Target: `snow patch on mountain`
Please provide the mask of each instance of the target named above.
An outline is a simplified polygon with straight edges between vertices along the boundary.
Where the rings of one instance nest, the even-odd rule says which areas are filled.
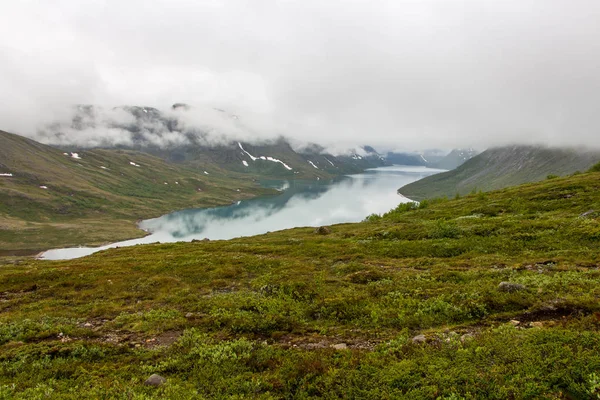
[[[287,169],[290,170],[292,170],[292,168],[282,161],[268,156],[265,158],[269,161],[280,163]]]
[[[315,169],[319,169],[312,161],[308,160],[308,163],[312,165]]]
[[[269,156],[265,156],[255,157],[245,150],[240,142],[238,142],[238,144],[241,150],[253,160],[251,161],[255,161],[258,159],[279,163],[283,165],[286,169],[291,170],[292,170],[292,168],[281,160]]]
[[[250,157],[252,161],[254,161],[258,159],[258,157],[255,157],[245,150],[240,142],[238,142],[238,144],[240,148],[244,153]]]
[[[11,173],[0,173],[0,177],[13,177],[13,174]]]

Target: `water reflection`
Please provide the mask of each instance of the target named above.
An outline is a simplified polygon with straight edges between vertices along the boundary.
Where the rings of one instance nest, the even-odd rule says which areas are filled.
[[[84,256],[97,251],[113,247],[157,242],[189,241],[206,237],[212,240],[254,235],[278,230],[302,226],[316,226],[347,222],[358,222],[373,213],[383,213],[408,200],[398,195],[396,191],[399,187],[440,171],[423,167],[395,166],[369,170],[362,174],[347,176],[330,181],[265,181],[261,183],[265,186],[284,190],[280,195],[241,201],[229,206],[201,209],[192,209],[172,213],[158,218],[142,221],[139,227],[152,233],[144,238],[130,240],[96,248],[77,248],[50,250],[41,256],[45,259],[70,259]]]

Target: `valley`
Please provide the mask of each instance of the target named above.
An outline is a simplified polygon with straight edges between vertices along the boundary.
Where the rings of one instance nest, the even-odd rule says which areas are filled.
[[[59,246],[97,245],[142,236],[146,233],[136,228],[136,221],[161,215],[167,212],[190,207],[206,207],[228,204],[258,195],[275,194],[274,190],[265,189],[252,179],[208,164],[199,168],[172,164],[149,154],[130,150],[106,149],[80,150],[76,152],[66,152],[17,135],[0,132],[0,170],[12,176],[0,176],[0,248],[4,255],[25,251],[36,252]]]
[[[435,398],[588,398],[596,392],[600,322],[598,256],[600,194],[600,172],[586,173],[456,198],[402,204],[382,215],[372,215],[363,223],[331,225],[326,229],[300,228],[226,241],[154,244],[115,249],[70,261],[23,260],[1,266],[0,321],[0,394],[10,398],[33,398],[39,393],[51,393],[62,398],[89,397],[191,398],[253,397],[263,399],[337,397],[430,399]],[[142,383],[152,374],[160,375],[166,382],[157,388]]]

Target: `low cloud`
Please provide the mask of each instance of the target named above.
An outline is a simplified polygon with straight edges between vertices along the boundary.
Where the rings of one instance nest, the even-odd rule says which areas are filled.
[[[161,135],[140,135],[162,147],[186,142],[190,130],[205,133],[199,137],[211,144],[233,140],[263,140],[286,136],[298,143],[316,142],[331,150],[361,145],[410,150],[472,146],[477,148],[510,143],[599,146],[600,62],[600,2],[593,0],[503,0],[375,0],[370,2],[348,1],[218,1],[156,0],[150,8],[146,1],[32,1],[0,4],[0,91],[4,100],[0,112],[0,128],[49,141],[82,145],[125,144],[130,138],[113,121],[125,116],[101,115],[100,122],[78,130],[69,126],[73,104],[92,104],[111,111],[115,105],[148,106],[176,115],[181,130],[164,130]],[[168,111],[176,101],[194,105],[195,112]],[[45,127],[58,120],[63,136],[52,136]],[[150,121],[145,132],[162,130]]]

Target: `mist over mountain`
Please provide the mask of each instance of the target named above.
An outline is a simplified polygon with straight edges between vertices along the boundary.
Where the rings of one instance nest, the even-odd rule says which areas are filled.
[[[141,105],[165,111],[174,103],[183,102],[205,108],[200,117],[190,112],[187,124],[196,128],[208,120],[217,140],[221,131],[241,139],[248,131],[261,138],[284,136],[300,141],[345,149],[367,143],[377,148],[402,148],[420,151],[428,148],[487,147],[512,143],[599,146],[600,115],[595,107],[600,101],[600,42],[598,38],[599,2],[591,0],[565,1],[511,0],[496,2],[439,0],[352,2],[307,0],[300,2],[248,2],[237,0],[224,2],[154,1],[151,7],[142,0],[85,2],[66,0],[58,2],[3,2],[0,6],[3,23],[0,28],[0,91],[8,97],[0,111],[0,128],[32,137],[48,122],[68,120],[71,104],[95,104],[112,110],[113,105]],[[80,136],[80,143],[127,140],[117,128],[96,139],[92,130]],[[214,107],[241,117],[245,130],[217,113]],[[183,138],[167,136],[159,140],[169,145]],[[106,117],[121,121],[119,116]]]

